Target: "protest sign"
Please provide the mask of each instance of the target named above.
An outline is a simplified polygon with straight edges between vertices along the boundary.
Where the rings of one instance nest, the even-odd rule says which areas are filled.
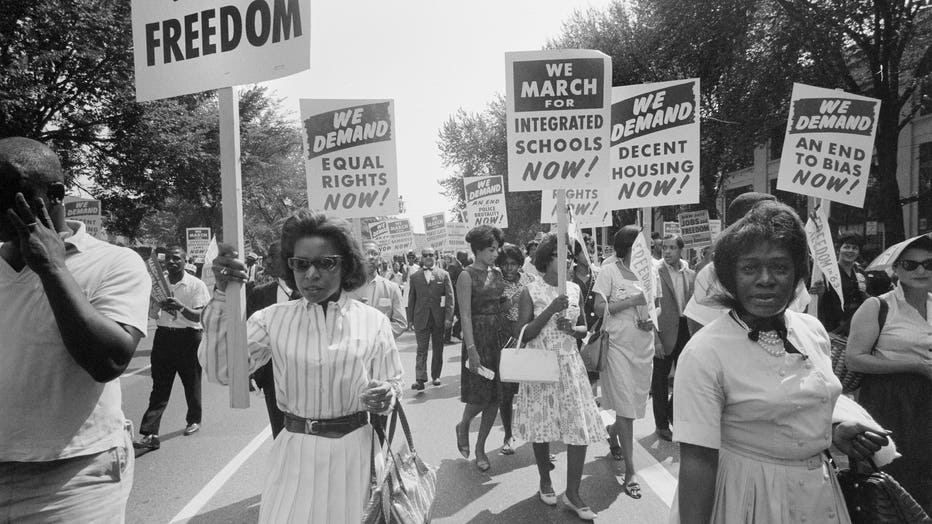
[[[446,224],[447,238],[446,250],[454,252],[459,251],[466,251],[467,253],[470,251],[470,247],[465,238],[470,229],[467,224],[459,222],[449,222]]]
[[[657,296],[657,274],[654,268],[654,260],[651,255],[651,248],[644,233],[638,234],[631,248],[630,269],[638,277],[638,284],[645,296],[646,305],[637,307],[639,320],[645,319],[644,312],[653,321],[655,328],[658,324],[655,303]]]
[[[188,257],[193,257],[196,263],[204,263],[206,254],[211,240],[211,229],[208,227],[198,227],[196,228],[186,228],[186,250]]]
[[[488,176],[486,177],[472,177],[463,179],[466,199],[468,223],[473,227],[485,224],[505,229],[508,225],[503,180],[501,176]]]
[[[315,100],[301,99],[300,103],[309,207],[331,216],[358,218],[399,213],[395,142],[395,131],[392,100]]]
[[[386,219],[389,247],[388,252],[394,255],[399,255],[404,256],[407,252],[415,249],[415,241],[412,228],[408,219]]]
[[[605,187],[610,173],[608,154],[611,94],[611,58],[598,51],[574,49],[557,49],[544,51],[506,53],[508,179],[510,191],[521,191],[576,187]]]
[[[360,232],[363,237],[359,241],[371,239],[371,225],[384,219],[384,217],[378,216],[372,216],[368,217],[360,217]]]
[[[684,241],[684,248],[699,248],[712,244],[712,239],[709,218],[707,209],[700,211],[678,213],[678,219],[680,230],[680,234]]]
[[[699,202],[700,119],[698,115],[700,87],[698,78],[657,83],[618,87],[613,88],[611,119],[611,187],[617,188],[611,196],[613,209],[623,209],[695,203]]]
[[[805,226],[805,230],[810,251],[815,264],[821,272],[825,280],[837,294],[840,304],[845,304],[842,287],[841,274],[837,260],[826,212],[817,212],[811,214]],[[814,272],[813,279],[817,277]]]
[[[438,251],[446,249],[446,239],[447,233],[446,222],[446,214],[442,212],[422,216],[423,218],[428,245]]]
[[[793,88],[792,97],[777,182],[777,189],[846,204],[862,208],[865,196],[880,106],[880,100],[851,94],[838,90],[825,89],[796,83]]]
[[[146,260],[146,267],[152,281],[151,293],[150,298],[155,302],[160,304],[172,296],[172,293],[164,274],[164,271],[157,257],[155,253]]]
[[[388,224],[387,220],[380,220],[369,224],[370,238],[378,244],[379,248],[383,255],[391,255],[391,244],[388,231]]]
[[[414,248],[415,252],[419,256],[423,249],[429,246],[427,240],[427,235],[422,233],[413,233],[414,244]]]
[[[722,221],[719,219],[711,219],[708,221],[709,223],[711,240],[714,242],[721,233],[722,231]]]
[[[79,221],[85,224],[86,233],[94,237],[99,237],[104,234],[102,224],[101,204],[99,200],[66,196],[64,202],[65,218],[69,220],[74,220]]]
[[[572,213],[575,224],[581,228],[611,226],[612,222],[611,208],[603,200],[606,190],[598,188],[588,188],[584,189],[565,189],[566,204]],[[559,189],[546,189],[541,192],[541,223],[557,223],[557,198]]]
[[[132,0],[132,27],[137,101],[147,101],[244,84],[250,84],[282,77],[308,69],[310,64],[310,0],[228,0],[222,3],[211,0]]]
[[[664,238],[668,235],[680,235],[681,233],[680,229],[679,222],[664,221],[663,224],[662,234]]]

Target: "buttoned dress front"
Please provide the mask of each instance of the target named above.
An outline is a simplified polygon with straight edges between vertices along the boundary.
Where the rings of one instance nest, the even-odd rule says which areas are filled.
[[[775,524],[850,522],[836,478],[821,453],[832,444],[833,410],[842,388],[831,367],[829,338],[818,320],[805,314],[786,311],[787,337],[802,354],[771,355],[747,337],[748,330],[730,314],[721,316],[696,334],[683,350],[675,379],[674,416],[673,428],[675,441],[719,450],[719,458],[711,523],[720,524],[746,523]],[[671,522],[679,522],[675,503]]]
[[[348,297],[345,292],[338,301],[329,303],[325,314],[323,307],[303,299],[273,305],[256,313],[247,321],[247,346],[250,372],[272,359],[274,369],[276,396],[280,410],[303,418],[328,419],[342,417],[365,409],[360,398],[370,379],[391,382],[399,399],[403,370],[387,317],[376,309]],[[273,442],[266,481],[262,496],[259,522],[267,524],[360,522],[369,494],[372,445],[372,428],[368,424],[337,439],[284,431]],[[226,384],[228,380],[226,334],[222,293],[217,293],[203,315],[205,334],[200,350],[200,358],[210,380]]]

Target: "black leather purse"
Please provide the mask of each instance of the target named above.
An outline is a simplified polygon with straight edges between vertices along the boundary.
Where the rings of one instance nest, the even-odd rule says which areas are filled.
[[[830,462],[835,470],[845,501],[852,524],[930,524],[932,520],[906,490],[890,475],[881,471],[870,458],[862,463],[850,458],[851,469],[839,470],[829,454]]]

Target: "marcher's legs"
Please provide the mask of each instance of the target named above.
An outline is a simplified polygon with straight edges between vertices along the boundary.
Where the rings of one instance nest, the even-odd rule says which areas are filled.
[[[157,329],[154,337],[151,358],[151,365],[150,369],[153,385],[147,409],[140,424],[139,431],[140,435],[158,435],[162,415],[168,403],[170,396],[176,371],[176,361],[172,344],[176,342],[168,331]]]
[[[566,496],[572,504],[580,508],[588,505],[583,502],[579,492],[579,488],[587,450],[587,445],[567,445],[567,473]]]
[[[488,462],[488,458],[485,452],[485,444],[494,422],[499,409],[499,402],[493,401],[483,407],[479,430],[477,438],[475,451],[477,462],[484,460]]]
[[[552,468],[550,460],[550,447],[548,442],[543,443],[533,443],[532,446],[540,479],[539,488],[542,493],[554,493],[552,482],[550,476],[550,472]]]
[[[427,372],[427,360],[431,331],[429,326],[430,320],[428,320],[428,326],[420,329],[415,328],[416,343],[417,343],[415,378],[418,383],[424,383],[428,381]]]
[[[669,415],[668,411],[669,387],[668,377],[673,365],[673,360],[672,355],[664,358],[654,358],[651,385],[652,406],[655,422],[655,428],[658,430],[669,430]]]
[[[501,416],[502,424],[505,435],[504,436],[504,443],[509,443],[513,436],[512,428],[513,412],[513,399],[515,395],[514,388],[503,387],[501,401],[499,405],[499,412]]]
[[[440,378],[442,372],[443,360],[444,338],[444,325],[443,321],[430,321],[434,323],[431,327],[432,357],[431,358],[431,379],[436,380]]]
[[[200,424],[202,419],[202,406],[201,387],[202,369],[198,360],[197,351],[202,335],[200,331],[193,330],[185,333],[185,345],[178,348],[180,352],[178,356],[178,373],[184,388],[187,407],[186,421],[188,425],[195,423]]]
[[[635,474],[635,470],[633,462],[633,419],[621,417],[617,417],[611,433],[617,435],[622,451],[623,458],[625,462],[625,484],[632,480]]]

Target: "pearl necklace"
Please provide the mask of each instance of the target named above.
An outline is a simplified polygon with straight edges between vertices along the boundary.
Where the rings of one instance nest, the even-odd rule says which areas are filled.
[[[756,343],[769,354],[775,357],[781,357],[786,355],[787,353],[783,343],[776,331],[762,331],[758,333],[758,339]]]

